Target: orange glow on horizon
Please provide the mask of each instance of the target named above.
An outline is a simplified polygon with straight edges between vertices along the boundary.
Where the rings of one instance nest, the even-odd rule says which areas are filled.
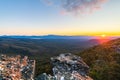
[[[100,44],[101,43],[108,42],[110,40],[110,36],[103,34],[96,37],[96,38]]]

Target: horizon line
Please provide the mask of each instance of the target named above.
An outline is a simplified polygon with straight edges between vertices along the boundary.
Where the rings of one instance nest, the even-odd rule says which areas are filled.
[[[101,34],[97,35],[98,34],[94,35],[67,35],[55,34],[47,34],[35,35],[36,34],[30,35],[28,35],[24,34],[26,35],[22,34],[9,34],[11,35],[7,34],[0,34],[0,36],[102,36],[104,34],[99,35]],[[120,36],[120,35],[115,35],[117,34],[113,35],[105,35],[108,36]]]

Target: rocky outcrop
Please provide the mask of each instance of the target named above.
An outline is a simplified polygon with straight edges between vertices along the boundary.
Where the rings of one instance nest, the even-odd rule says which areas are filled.
[[[69,53],[64,53],[66,54],[61,54],[58,56],[57,57],[53,57],[51,58],[51,62],[53,66],[53,75],[55,76],[48,75],[45,73],[39,76],[40,77],[36,80],[94,80],[92,79],[88,76],[87,75],[87,74],[89,70],[89,66],[85,63],[82,61],[84,60],[80,59],[82,58],[75,55],[73,55]]]

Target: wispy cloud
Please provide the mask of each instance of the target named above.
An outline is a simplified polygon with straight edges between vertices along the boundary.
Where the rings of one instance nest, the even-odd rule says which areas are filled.
[[[42,2],[46,4],[47,5],[53,5],[53,1],[49,0],[39,0]]]
[[[104,3],[108,0],[64,0],[62,5],[65,10],[66,11],[71,13],[80,14],[91,13],[95,11],[100,9],[103,3]]]
[[[59,0],[61,1],[57,0],[61,3],[57,4],[58,5],[62,7],[63,8],[62,12],[62,14],[64,10],[64,13],[69,13],[80,14],[91,13],[95,11],[100,9],[103,4],[109,0]],[[54,3],[54,2],[56,1],[54,0],[43,0],[48,4],[49,4],[53,3],[55,4],[51,4],[53,5],[57,5]]]

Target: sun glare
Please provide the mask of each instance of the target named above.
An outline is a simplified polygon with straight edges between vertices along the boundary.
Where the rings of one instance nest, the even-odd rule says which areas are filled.
[[[104,38],[107,36],[104,34],[102,35],[100,36]]]
[[[98,43],[102,43],[106,42],[110,40],[109,38],[111,37],[107,36],[109,35],[103,34],[99,36],[98,35],[97,40],[100,42]]]

